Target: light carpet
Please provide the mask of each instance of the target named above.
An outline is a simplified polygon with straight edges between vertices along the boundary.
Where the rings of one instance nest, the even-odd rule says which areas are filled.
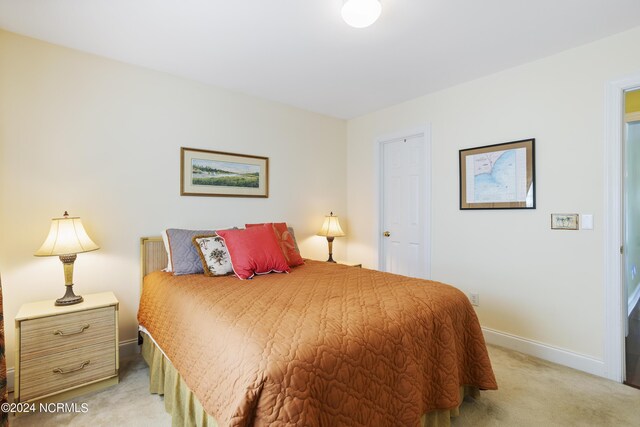
[[[452,427],[507,426],[640,426],[640,390],[496,346],[488,346],[491,359],[498,382],[499,390],[481,392],[480,399],[464,401],[459,418],[452,419]],[[71,402],[85,403],[89,406],[86,413],[33,414],[10,419],[12,426],[171,426],[171,417],[165,413],[162,397],[148,393],[148,367],[139,355],[122,361],[120,383],[116,386],[75,399]]]

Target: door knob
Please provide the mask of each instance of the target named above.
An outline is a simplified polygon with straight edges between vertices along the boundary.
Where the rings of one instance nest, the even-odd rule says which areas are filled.
[[[391,233],[388,231],[386,231],[382,234],[386,237],[390,237]]]

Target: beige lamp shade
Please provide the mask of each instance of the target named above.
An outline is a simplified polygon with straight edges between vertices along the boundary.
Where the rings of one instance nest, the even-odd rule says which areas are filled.
[[[45,241],[35,254],[35,256],[57,256],[87,252],[99,249],[99,246],[95,244],[87,234],[79,217],[69,217],[67,211],[62,218],[53,218],[48,236]]]
[[[329,216],[325,216],[324,222],[320,230],[317,234],[319,236],[334,237],[338,237],[345,236],[345,234],[341,227],[339,223],[338,217],[333,215],[332,211]]]

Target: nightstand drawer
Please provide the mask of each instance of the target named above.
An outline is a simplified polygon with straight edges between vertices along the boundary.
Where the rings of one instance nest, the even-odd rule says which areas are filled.
[[[113,336],[111,341],[85,346],[71,351],[63,352],[53,350],[49,355],[30,360],[21,360],[21,367],[20,401],[25,401],[67,389],[93,381],[117,375]]]
[[[53,352],[57,354],[78,348],[108,342],[114,346],[115,308],[114,306],[97,309],[77,312],[23,321],[21,325],[21,362],[46,356]]]

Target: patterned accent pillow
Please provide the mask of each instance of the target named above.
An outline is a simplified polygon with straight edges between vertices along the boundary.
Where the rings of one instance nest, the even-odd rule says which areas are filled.
[[[198,252],[203,266],[205,276],[216,276],[227,275],[233,273],[233,268],[231,262],[230,256],[223,239],[216,234],[214,235],[193,236],[192,241]]]

